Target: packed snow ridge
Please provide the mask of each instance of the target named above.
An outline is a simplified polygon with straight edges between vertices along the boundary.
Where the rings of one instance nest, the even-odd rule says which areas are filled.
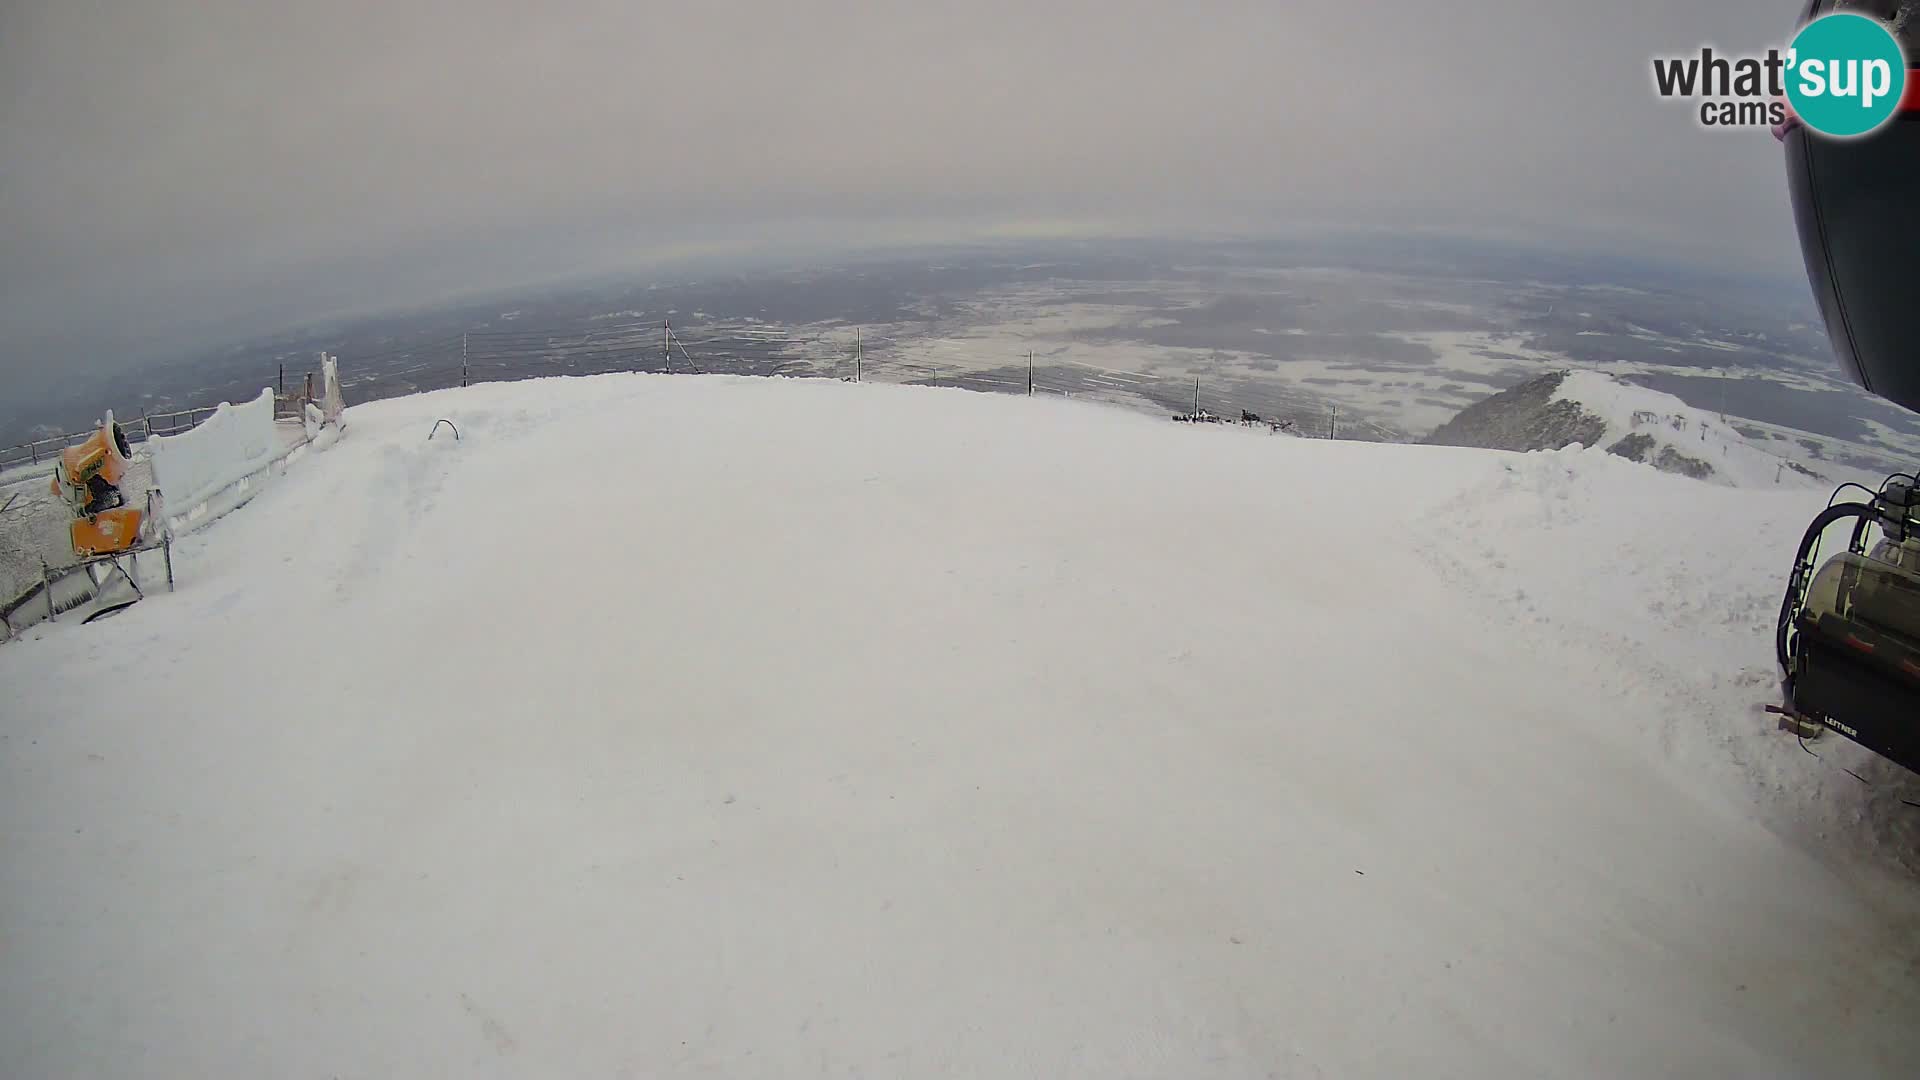
[[[1760,711],[1775,693],[1769,632],[1785,566],[1819,493],[1708,485],[1579,447],[1544,454],[1277,438],[1068,402],[837,382],[621,375],[477,386],[351,408],[346,436],[176,548],[179,588],[95,625],[41,624],[1,650],[0,1075],[1278,1075],[1561,1076],[1909,1074],[1920,1048],[1920,921],[1904,775],[1841,740],[1796,745]],[[444,416],[462,438],[426,438]]]
[[[1515,451],[1558,449],[1573,445],[1603,448],[1610,453],[1669,472],[1731,486],[1750,487],[1830,487],[1829,479],[1746,438],[1721,418],[1694,408],[1674,396],[1594,371],[1566,370],[1544,374],[1470,406],[1425,439],[1430,444],[1482,447]]]

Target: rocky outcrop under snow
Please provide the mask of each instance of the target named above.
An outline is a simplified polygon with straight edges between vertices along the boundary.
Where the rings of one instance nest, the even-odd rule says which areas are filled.
[[[1431,444],[1490,448],[1521,452],[1560,448],[1577,443],[1594,446],[1605,432],[1605,421],[1582,410],[1577,402],[1555,398],[1569,371],[1555,371],[1528,381],[1469,406],[1423,440]]]
[[[1559,370],[1534,378],[1466,408],[1423,440],[1429,444],[1477,447],[1515,451],[1556,450],[1579,443],[1670,473],[1737,486],[1788,486],[1825,480],[1819,474],[1752,443],[1722,420],[1688,406],[1677,397],[1591,371]]]

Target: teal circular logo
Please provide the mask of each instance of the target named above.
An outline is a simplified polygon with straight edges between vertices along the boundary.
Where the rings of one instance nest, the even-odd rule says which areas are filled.
[[[1905,89],[1906,63],[1901,44],[1884,24],[1870,17],[1852,13],[1834,13],[1815,20],[1803,27],[1793,40],[1789,51],[1787,97],[1794,111],[1808,128],[1829,136],[1845,138],[1867,134],[1882,126],[1897,110]]]

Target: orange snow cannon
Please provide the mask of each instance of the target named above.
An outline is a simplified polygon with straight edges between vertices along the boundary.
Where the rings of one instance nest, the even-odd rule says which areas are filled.
[[[144,512],[135,508],[122,507],[102,511],[93,515],[74,519],[70,524],[70,540],[75,554],[84,557],[117,553],[134,547],[140,536]]]
[[[126,442],[116,423],[111,434],[104,425],[78,445],[64,449],[56,466],[50,489],[54,494],[67,496],[71,502],[77,494],[92,498],[94,493],[118,489],[127,465]]]
[[[140,510],[125,507],[125,498],[119,486],[125,474],[131,450],[124,433],[110,414],[82,444],[65,449],[55,466],[50,490],[65,499],[74,517],[70,524],[70,539],[74,552],[82,557],[118,553],[136,545],[140,537],[143,515]]]

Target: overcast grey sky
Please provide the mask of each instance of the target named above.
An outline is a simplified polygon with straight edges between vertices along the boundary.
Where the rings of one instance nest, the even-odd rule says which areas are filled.
[[[1796,0],[1472,0],[853,3],[825,0],[359,2],[0,0],[0,395],[60,368],[103,368],[182,341],[230,339],[342,310],[407,304],[461,291],[696,252],[750,252],[759,244],[856,246],[1009,234],[1247,231],[1301,221],[1414,222],[1601,243],[1791,275],[1799,272],[1779,151],[1766,132],[1708,133],[1686,107],[1653,97],[1648,62],[1655,53],[1764,48],[1790,36]]]

